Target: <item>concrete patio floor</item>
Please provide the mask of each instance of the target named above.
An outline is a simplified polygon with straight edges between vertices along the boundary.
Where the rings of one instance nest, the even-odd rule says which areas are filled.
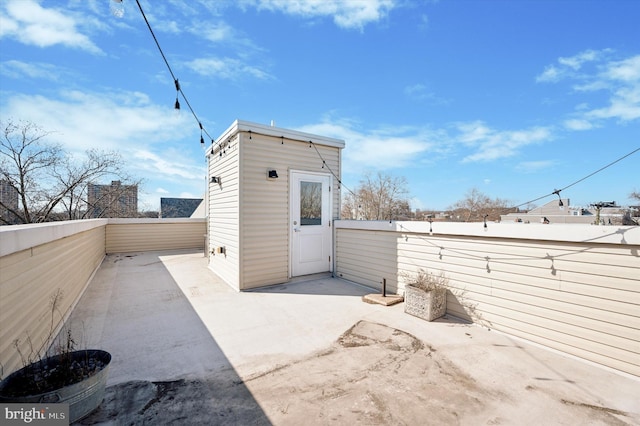
[[[640,424],[640,379],[590,364],[494,331],[446,317],[430,323],[403,313],[404,304],[387,307],[365,303],[360,298],[373,290],[336,278],[324,277],[242,293],[235,292],[210,271],[201,251],[170,251],[107,255],[72,314],[70,326],[82,347],[106,349],[112,356],[107,392],[102,406],[80,424],[274,424],[278,425],[323,424],[361,424],[564,425],[587,424],[619,425]]]

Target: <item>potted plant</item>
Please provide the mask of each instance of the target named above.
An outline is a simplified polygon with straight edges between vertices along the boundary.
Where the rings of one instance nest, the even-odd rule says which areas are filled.
[[[29,335],[27,341],[30,352],[26,355],[20,350],[20,340],[14,341],[14,346],[22,359],[23,367],[9,375],[0,382],[0,403],[69,403],[69,422],[72,423],[88,415],[100,405],[104,396],[111,356],[108,352],[96,349],[88,349],[76,350],[71,331],[67,330],[62,333],[56,344],[51,344],[54,337],[54,323],[53,318],[63,294],[58,290],[52,297],[50,305],[52,312],[51,326],[47,337],[38,350],[34,348]]]
[[[413,276],[407,276],[405,279],[405,294],[404,298],[405,308],[405,312],[428,321],[432,321],[443,316],[446,312],[446,300],[448,284],[448,279],[443,272],[437,275],[422,268]]]

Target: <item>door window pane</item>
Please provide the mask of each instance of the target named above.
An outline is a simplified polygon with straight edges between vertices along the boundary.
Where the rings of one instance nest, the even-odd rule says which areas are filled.
[[[300,223],[302,226],[309,225],[321,225],[322,221],[322,182],[309,182],[301,181],[300,186]]]

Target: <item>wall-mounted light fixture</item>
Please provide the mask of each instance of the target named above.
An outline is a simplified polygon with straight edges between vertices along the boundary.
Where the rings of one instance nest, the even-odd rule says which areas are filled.
[[[275,170],[268,170],[268,176],[267,174],[268,179],[277,179],[278,177],[277,171]]]
[[[216,183],[221,184],[221,177],[219,176],[212,176],[211,179],[211,183]]]

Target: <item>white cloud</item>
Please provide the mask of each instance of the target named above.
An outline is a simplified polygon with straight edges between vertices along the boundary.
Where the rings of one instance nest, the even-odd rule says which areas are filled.
[[[222,21],[216,23],[202,22],[195,22],[190,29],[190,32],[195,35],[199,36],[212,42],[219,42],[235,40],[236,32],[233,27]]]
[[[568,119],[563,122],[564,127],[569,130],[576,131],[589,130],[594,128],[595,126],[591,121],[584,119]]]
[[[607,69],[603,75],[611,79],[629,82],[636,82],[640,81],[640,55],[639,55],[620,61],[613,62],[608,65]]]
[[[382,127],[365,131],[358,130],[356,121],[346,120],[332,121],[327,117],[323,122],[300,127],[298,130],[314,134],[319,134],[345,140],[347,144],[343,154],[345,164],[344,169],[356,174],[361,173],[367,169],[386,170],[414,165],[418,165],[427,154],[441,155],[443,148],[436,142],[437,134],[425,129],[410,127]]]
[[[619,60],[610,60],[613,51],[609,49],[604,49],[599,51],[589,50],[568,58],[558,58],[560,66],[550,65],[536,80],[540,82],[557,82],[563,79],[568,79],[579,83],[572,86],[574,93],[585,93],[601,91],[608,97],[606,105],[590,106],[580,103],[579,111],[563,122],[565,129],[579,131],[600,127],[603,121],[612,119],[627,122],[640,119],[640,54]],[[588,70],[583,69],[586,63],[593,63],[596,68]]]
[[[4,75],[11,78],[20,78],[27,77],[55,81],[59,80],[61,72],[65,74],[68,72],[56,66],[50,64],[34,62],[29,63],[15,60],[10,60],[0,63],[0,74]]]
[[[216,77],[221,79],[236,80],[248,76],[262,80],[271,79],[272,77],[269,73],[257,67],[249,65],[238,59],[228,58],[218,58],[210,57],[208,58],[199,58],[184,64],[187,67],[199,74],[205,76]]]
[[[586,117],[601,119],[617,119],[621,121],[631,121],[640,118],[640,84],[633,87],[626,87],[616,90],[610,98],[610,103],[608,106],[591,110],[586,113]]]
[[[557,82],[564,78],[573,77],[581,70],[584,64],[591,62],[598,62],[612,52],[611,48],[601,50],[587,50],[570,57],[559,57],[557,61],[559,65],[548,65],[541,74],[536,77],[536,82]]]
[[[167,194],[170,192],[165,189],[160,187],[158,188],[157,188],[155,192],[161,194]]]
[[[536,82],[556,82],[561,79],[562,71],[558,68],[552,65],[545,67],[545,70],[541,74],[536,77]]]
[[[456,146],[465,148],[462,163],[489,162],[516,155],[525,147],[551,140],[553,136],[550,128],[536,127],[520,130],[495,130],[482,121],[453,124],[453,132],[443,129],[435,129],[424,127],[412,127],[390,126],[371,129],[365,131],[359,130],[357,122],[350,120],[332,120],[329,116],[320,123],[301,126],[298,130],[345,140],[347,143],[343,155],[345,163],[344,169],[356,175],[368,169],[385,170],[409,167],[418,167],[425,164],[430,164],[455,155]]]
[[[166,178],[176,179],[201,180],[206,175],[206,171],[205,167],[200,167],[194,168],[193,164],[185,159],[178,151],[166,152],[159,154],[155,151],[139,149],[141,150],[134,150],[132,154],[133,158],[140,169],[151,173],[163,175]]]
[[[482,120],[470,123],[462,123],[457,125],[458,135],[455,136],[455,140],[462,142],[465,146],[472,148],[475,152],[463,158],[463,162],[481,162],[492,161],[513,156],[517,154],[520,149],[532,144],[540,143],[551,139],[552,135],[549,128],[541,127],[534,127],[529,129],[519,130],[496,130],[489,128]]]
[[[580,53],[571,57],[560,57],[558,60],[559,63],[574,70],[579,70],[584,63],[591,62],[596,60],[600,57],[602,53],[610,51],[606,48],[604,51],[600,51],[588,50]]]
[[[42,47],[48,47],[56,45],[62,45],[73,48],[81,49],[96,54],[103,53],[88,37],[78,31],[78,22],[68,14],[55,9],[46,9],[34,0],[13,0],[5,3],[0,16],[0,38],[5,37],[13,38],[24,44]]]
[[[206,174],[204,167],[190,158],[182,159],[185,154],[167,151],[166,146],[185,137],[185,130],[191,129],[196,132],[190,116],[184,114],[176,115],[171,106],[163,108],[151,103],[145,94],[134,92],[88,93],[69,91],[52,98],[39,95],[14,95],[4,101],[0,111],[2,118],[35,122],[45,130],[51,132],[47,137],[48,142],[61,144],[69,153],[83,153],[89,148],[118,151],[134,170],[151,170],[155,176],[165,175],[165,178],[198,179]]]
[[[440,105],[445,104],[449,104],[450,101],[439,97],[435,95],[432,91],[430,91],[426,85],[418,83],[413,85],[406,86],[403,91],[406,96],[411,99],[417,101],[425,101],[432,104],[436,104]]]
[[[540,160],[536,161],[528,161],[519,163],[516,167],[516,171],[517,170],[524,173],[533,173],[538,172],[542,170],[550,168],[558,163],[554,160]]]
[[[190,192],[182,192],[179,194],[179,198],[189,198],[193,199],[202,198],[203,196],[203,194],[202,194],[198,196]]]
[[[393,0],[298,0],[294,1],[290,0],[246,0],[240,4],[247,5],[253,5],[260,9],[264,9],[272,11],[279,11],[287,14],[301,16],[308,18],[321,17],[333,17],[334,23],[341,28],[350,29],[363,29],[365,25],[382,20],[396,5]]]

